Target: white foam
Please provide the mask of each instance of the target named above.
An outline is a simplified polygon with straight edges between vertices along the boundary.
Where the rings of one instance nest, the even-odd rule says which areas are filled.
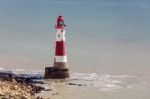
[[[113,91],[125,88],[133,88],[132,84],[128,83],[128,80],[126,80],[130,78],[130,80],[133,78],[135,78],[135,76],[125,75],[117,75],[101,74],[93,73],[89,74],[81,73],[72,73],[69,81],[70,82],[76,85],[83,85],[88,86],[95,87],[99,88],[100,91]]]
[[[73,73],[73,72],[69,75],[71,75],[71,77],[65,81],[64,80],[64,84],[65,82],[69,83],[73,83],[70,85],[85,86],[98,88],[101,91],[113,91],[125,88],[131,89],[138,88],[138,86],[142,86],[142,84],[146,84],[144,83],[142,83],[141,78],[135,77],[137,76],[125,75],[113,75],[105,74],[89,73]],[[32,71],[21,69],[17,68],[19,69],[15,69],[14,68],[13,73],[18,74],[25,74],[31,76],[40,77],[44,77],[44,72],[40,70],[30,70]],[[4,68],[0,68],[0,70],[4,71]],[[55,84],[55,82],[53,83],[51,83],[51,85]],[[62,83],[61,81],[60,83]],[[147,84],[147,81],[146,83]]]
[[[4,70],[4,68],[2,67],[0,67],[0,70]]]

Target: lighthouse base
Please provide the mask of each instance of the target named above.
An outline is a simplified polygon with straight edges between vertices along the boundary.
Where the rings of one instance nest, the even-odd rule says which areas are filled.
[[[69,76],[69,70],[67,69],[60,69],[52,67],[45,67],[45,73],[44,78],[47,79],[62,79],[69,78],[70,74]]]

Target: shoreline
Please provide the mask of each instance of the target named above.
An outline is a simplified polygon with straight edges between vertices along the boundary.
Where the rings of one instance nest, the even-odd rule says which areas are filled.
[[[35,84],[29,82],[23,81],[18,80],[14,79],[1,78],[0,81],[0,99],[2,98],[3,99],[43,99],[43,97],[37,96],[35,95],[37,94],[44,90],[45,90],[45,88],[41,86],[39,86]],[[49,99],[51,98],[46,98]]]

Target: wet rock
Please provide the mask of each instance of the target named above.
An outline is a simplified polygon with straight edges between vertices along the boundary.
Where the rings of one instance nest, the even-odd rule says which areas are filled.
[[[68,83],[68,85],[76,85],[78,84],[72,83]]]
[[[55,93],[51,94],[53,95],[58,95],[60,93],[57,92]]]
[[[35,99],[45,99],[39,96]]]
[[[6,80],[7,79],[3,80],[0,80],[0,95],[2,98],[3,99],[36,99],[35,94],[41,92],[42,90],[46,90],[45,89],[44,87],[38,86],[21,81],[23,82],[19,82],[14,79],[10,80]],[[42,99],[41,97],[40,99]]]
[[[67,83],[67,85],[71,85],[80,86],[87,86],[83,84],[78,84],[72,83]]]

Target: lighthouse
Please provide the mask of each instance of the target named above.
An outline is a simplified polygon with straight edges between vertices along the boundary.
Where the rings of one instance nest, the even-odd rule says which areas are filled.
[[[65,30],[66,25],[65,25],[63,16],[58,16],[55,28],[56,36],[56,41],[55,50],[54,65],[53,67],[46,67],[45,69],[45,73],[44,77],[45,79],[49,79],[53,78],[55,79],[60,78],[64,79],[62,78],[69,78],[69,72],[67,60],[66,45]]]

